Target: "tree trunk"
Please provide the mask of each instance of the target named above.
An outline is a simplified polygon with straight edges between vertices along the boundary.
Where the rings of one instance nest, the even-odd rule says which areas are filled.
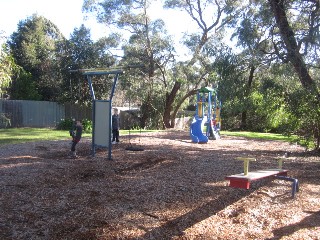
[[[142,115],[140,121],[140,128],[144,129],[145,128],[147,124],[146,124],[148,119],[150,116],[151,105],[150,104],[150,94],[148,94],[148,96],[146,100],[147,101],[144,101],[141,107],[141,113]]]
[[[310,75],[307,68],[302,56],[299,51],[300,50],[296,40],[295,35],[292,29],[289,24],[288,19],[286,15],[285,9],[286,9],[284,0],[269,0],[270,5],[280,32],[281,37],[284,43],[288,55],[288,59],[293,66],[295,70],[304,89],[305,89],[317,98],[317,100],[315,103],[315,108],[318,108],[319,106],[320,95],[315,82]],[[316,145],[317,144],[316,148],[320,149],[319,148],[320,141],[319,136],[315,136],[317,141]],[[314,133],[319,130],[313,130]]]
[[[249,76],[248,81],[246,92],[245,91],[246,96],[249,96],[251,89],[254,76],[255,66],[252,64],[250,68],[250,72]],[[241,115],[241,118],[240,129],[245,130],[247,126],[247,110],[244,110]]]
[[[178,112],[178,111],[185,100],[189,97],[197,93],[197,89],[192,89],[194,90],[189,91],[178,103],[173,112],[171,115],[171,121],[173,128],[175,125],[175,119]]]
[[[174,120],[173,123],[169,120],[171,120],[171,111],[173,107],[174,100],[181,86],[181,83],[176,81],[170,93],[166,95],[165,109],[164,112],[163,117],[163,121],[165,128],[174,128]]]
[[[318,91],[314,82],[309,73],[301,54],[300,54],[298,45],[293,31],[289,24],[285,11],[284,0],[269,0],[270,5],[273,13],[275,17],[278,28],[279,28],[282,39],[284,42],[288,55],[288,59],[293,66],[296,72],[303,87],[309,91],[309,92],[314,93],[318,96]]]
[[[241,117],[240,130],[246,130],[247,126],[247,111],[245,110],[241,113]]]

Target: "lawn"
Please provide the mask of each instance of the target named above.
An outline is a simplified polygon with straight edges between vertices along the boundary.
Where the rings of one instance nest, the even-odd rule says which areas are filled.
[[[13,144],[20,143],[37,141],[54,140],[66,140],[71,139],[67,130],[59,130],[48,128],[8,128],[6,129],[0,129],[0,145],[5,144]],[[140,132],[152,132],[152,130],[131,130],[129,134],[140,134]],[[121,130],[119,135],[128,135],[130,131],[126,130]],[[84,132],[82,136],[85,137],[91,137],[93,133],[89,132]]]
[[[271,133],[261,133],[257,132],[239,131],[221,131],[221,134],[224,135],[242,137],[252,138],[254,139],[273,140],[277,140],[289,142],[295,142],[297,141],[297,137],[293,135],[294,136],[285,136],[281,134]]]
[[[47,128],[10,128],[8,129],[0,129],[0,144],[12,144],[19,143],[36,141],[53,140],[65,140],[70,139],[69,132],[65,130],[59,130]],[[238,132],[225,131],[221,131],[221,135],[242,137],[258,139],[269,140],[277,140],[291,142],[296,142],[296,137],[292,136],[288,137],[280,134],[268,133],[263,133],[242,131]],[[156,132],[160,130],[121,130],[120,135],[138,134],[142,133],[151,132]],[[83,137],[91,137],[93,133],[89,132],[83,133]]]

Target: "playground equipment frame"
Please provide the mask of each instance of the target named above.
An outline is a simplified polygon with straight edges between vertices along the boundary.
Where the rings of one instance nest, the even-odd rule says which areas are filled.
[[[91,152],[92,156],[95,156],[96,148],[99,147],[104,147],[108,148],[108,159],[112,161],[112,152],[111,133],[112,123],[111,119],[112,113],[111,114],[112,106],[112,101],[114,94],[117,82],[119,78],[119,75],[125,72],[122,70],[115,70],[101,69],[91,70],[83,70],[83,75],[85,75],[87,79],[89,86],[92,98],[92,117],[93,121],[92,132],[92,148]],[[114,74],[114,78],[109,100],[96,100],[95,94],[92,83],[92,76],[103,75],[109,75]],[[98,106],[102,104],[106,104],[107,108],[105,113],[107,118],[106,125],[97,123],[101,119],[100,112],[97,111]],[[102,131],[96,127],[98,126],[103,126],[106,133],[105,140],[101,140],[101,136],[96,131]]]

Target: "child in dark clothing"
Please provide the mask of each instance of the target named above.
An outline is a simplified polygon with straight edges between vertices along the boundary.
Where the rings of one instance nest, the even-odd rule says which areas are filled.
[[[77,157],[76,152],[76,146],[79,142],[81,140],[82,134],[82,125],[80,121],[78,120],[77,120],[70,131],[70,136],[72,136],[71,154],[71,156],[75,158]]]
[[[112,116],[112,143],[114,144],[119,142],[119,135],[120,123],[120,119],[118,114],[118,110],[116,107],[114,110],[114,114]]]

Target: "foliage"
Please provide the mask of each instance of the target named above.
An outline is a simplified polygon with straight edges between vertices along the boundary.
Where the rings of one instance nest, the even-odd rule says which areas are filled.
[[[9,90],[10,96],[12,99],[21,100],[40,100],[43,98],[42,97],[38,91],[37,85],[32,77],[31,73],[25,71],[23,68],[19,67],[14,72],[14,77],[11,86]]]
[[[184,109],[190,111],[195,111],[196,109],[196,105],[191,104],[193,105],[189,105]]]
[[[64,102],[74,102],[87,105],[91,103],[90,91],[85,78],[82,73],[75,70],[82,69],[99,68],[107,68],[111,66],[115,63],[115,59],[109,54],[107,52],[110,47],[117,45],[117,40],[118,36],[114,34],[108,37],[99,39],[96,43],[92,40],[90,30],[81,24],[80,28],[76,28],[71,35],[69,40],[60,41],[58,45],[60,64],[60,68],[63,69],[62,76],[63,74],[63,81],[62,85],[63,93],[59,98],[59,101]],[[98,77],[93,77],[93,86],[97,99],[109,99],[113,80],[112,76],[100,76]],[[71,72],[70,72],[70,70],[74,70],[77,72]]]
[[[58,130],[68,130],[72,129],[72,128],[74,124],[74,120],[71,118],[67,119],[62,119],[59,123],[57,127]]]
[[[315,149],[319,149],[320,139],[320,107],[318,99],[315,98],[313,94],[303,89],[297,88],[293,92],[289,93],[286,99],[287,103],[287,107],[292,116],[294,116],[295,124],[291,124],[292,131],[300,136],[305,143],[306,147],[314,147]]]
[[[56,42],[64,38],[56,26],[44,17],[34,15],[24,21],[20,21],[18,25],[18,30],[12,34],[9,43],[12,53],[17,64],[22,67],[25,71],[30,73],[31,77],[28,79],[35,85],[39,95],[40,95],[42,100],[56,100],[59,94],[59,82],[61,82],[61,78],[60,73],[56,59]],[[21,100],[23,97],[18,96]]]
[[[16,65],[12,56],[10,53],[8,46],[5,42],[4,44],[1,45],[0,54],[0,94],[7,93],[7,90],[11,82],[11,78],[13,74],[13,71],[16,67]]]
[[[218,90],[218,97],[222,102],[223,129],[245,129],[253,131],[284,133],[288,135],[297,134],[309,145],[314,142],[315,148],[319,148],[320,142],[319,84],[320,74],[318,68],[320,59],[319,44],[320,7],[317,1],[273,1],[257,1],[167,0],[163,2],[166,8],[184,10],[198,27],[195,31],[186,33],[182,41],[190,52],[190,58],[183,62],[177,62],[176,55],[178,53],[162,19],[152,19],[149,10],[152,1],[99,0],[95,1],[84,0],[84,10],[97,13],[97,20],[116,29],[113,34],[94,42],[91,38],[90,30],[82,26],[75,29],[68,40],[62,36],[56,26],[46,19],[35,15],[19,23],[18,30],[11,37],[9,49],[2,51],[0,68],[2,89],[6,88],[12,79],[10,91],[12,97],[16,99],[28,99],[57,100],[63,102],[78,102],[86,105],[91,104],[91,97],[86,80],[80,72],[70,72],[70,70],[104,67],[139,65],[139,68],[127,68],[121,79],[117,95],[127,98],[117,104],[126,102],[141,108],[141,128],[167,128],[174,127],[174,119],[180,108],[195,105],[195,91],[202,86],[214,85]],[[96,97],[100,99],[108,99],[114,76],[92,77]],[[109,51],[115,47],[120,47],[124,53],[120,60]],[[226,33],[231,33],[232,47],[226,47]],[[123,37],[115,31],[122,31]]]
[[[248,109],[249,104],[249,100],[247,96],[245,96],[245,85],[244,72],[242,63],[241,59],[232,53],[231,49],[225,48],[224,51],[218,52],[215,56],[215,60],[212,64],[212,70],[215,74],[215,79],[218,86],[218,97],[222,104],[222,113],[223,129],[236,129],[240,127],[240,114],[246,109]]]
[[[74,125],[74,119],[70,118],[68,119],[62,119],[59,123],[57,127],[58,130],[71,130]],[[92,121],[88,119],[82,119],[81,121],[84,133],[85,132],[91,132],[92,130]]]
[[[84,119],[80,122],[82,122],[83,130],[83,131],[87,132],[91,132],[92,130],[92,121],[88,119]]]

